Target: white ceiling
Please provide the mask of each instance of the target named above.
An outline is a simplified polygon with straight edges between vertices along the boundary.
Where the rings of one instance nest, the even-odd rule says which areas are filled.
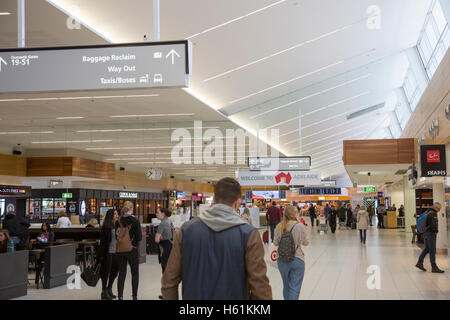
[[[384,102],[392,90],[401,86],[407,66],[402,51],[415,45],[431,1],[427,0],[232,0],[225,1],[213,0],[163,0],[161,4],[161,40],[177,40],[189,38],[193,43],[193,72],[188,90],[194,97],[179,89],[117,92],[96,92],[95,95],[159,94],[158,97],[101,99],[88,100],[0,102],[1,131],[17,131],[26,126],[42,132],[53,126],[58,133],[51,139],[67,139],[83,128],[123,128],[132,125],[144,127],[155,125],[175,127],[174,122],[188,123],[194,119],[210,122],[223,122],[218,126],[234,128],[238,125],[253,132],[257,129],[272,127],[280,130],[280,150],[287,155],[298,155],[298,114],[302,111],[302,155],[312,155],[312,168],[322,171],[323,176],[339,176],[346,173],[342,163],[342,139],[384,138],[384,128],[388,123],[387,110],[381,110],[350,120],[345,119],[348,114]],[[27,1],[27,46],[67,45],[105,43],[105,39],[116,43],[142,41],[144,33],[152,37],[152,1],[146,0],[55,0],[49,1],[65,12],[74,13],[74,4],[80,8],[79,19],[98,35],[83,27],[79,30],[67,30],[66,25],[67,16],[44,0]],[[167,143],[167,139],[153,131],[148,133],[110,133],[94,134],[97,140],[114,140],[104,144],[120,148],[133,142],[135,147],[156,143]],[[0,47],[15,47],[15,0],[3,0],[0,4],[0,11],[11,11],[13,15],[0,17]],[[195,113],[191,116],[135,119],[129,118],[109,118],[112,114]],[[367,27],[367,8],[374,5],[380,8],[380,30],[372,30]],[[197,179],[205,180],[225,174],[212,168],[210,173],[200,171]],[[14,144],[20,137],[11,135],[5,137],[0,136],[0,144]],[[84,116],[83,120],[55,120],[65,116]],[[78,134],[81,140],[95,138],[92,134]],[[93,150],[100,154],[109,156],[117,152]],[[94,143],[72,146],[84,150]],[[16,95],[0,95],[0,99],[18,98]],[[38,139],[47,139],[46,134],[39,134]],[[22,140],[24,145],[33,141],[27,138]],[[218,109],[228,120],[212,109]],[[74,92],[61,95],[73,96]]]

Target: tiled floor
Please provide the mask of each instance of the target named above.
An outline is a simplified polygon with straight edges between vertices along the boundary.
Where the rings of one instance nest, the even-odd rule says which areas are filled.
[[[447,256],[437,255],[437,264],[447,273],[441,274],[431,274],[428,256],[425,265],[429,272],[423,272],[414,267],[421,249],[412,244],[410,234],[397,230],[381,230],[373,229],[368,231],[366,246],[360,245],[359,236],[356,230],[338,230],[334,236],[330,233],[321,235],[314,230],[311,236],[311,242],[309,246],[304,248],[306,259],[306,270],[300,298],[301,299],[450,299],[450,278],[449,265]],[[100,298],[100,282],[96,288],[87,287],[82,281],[81,290],[69,290],[64,286],[48,290],[29,288],[28,295],[19,299],[81,299],[94,300]],[[160,285],[161,269],[157,262],[156,256],[148,256],[146,264],[140,265],[140,276],[139,299],[157,299],[160,292]],[[282,299],[282,283],[280,275],[274,263],[268,263],[268,274],[272,288],[274,299]],[[366,283],[369,276],[366,269],[372,265],[377,265],[380,269],[381,288],[377,290],[369,290]],[[131,298],[130,274],[128,274],[124,295],[125,299]],[[269,254],[272,247],[266,245],[266,260],[270,261]]]

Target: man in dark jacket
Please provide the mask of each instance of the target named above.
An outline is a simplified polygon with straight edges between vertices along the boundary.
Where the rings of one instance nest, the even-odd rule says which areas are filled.
[[[425,247],[420,256],[416,265],[416,267],[423,271],[427,271],[426,270],[423,265],[424,260],[425,256],[429,253],[433,273],[444,273],[444,271],[439,269],[436,263],[435,254],[436,256],[436,241],[438,230],[438,218],[437,214],[441,209],[441,204],[437,202],[429,209],[425,212],[426,216],[426,230],[424,234]]]
[[[15,212],[11,211],[6,214],[3,223],[3,228],[7,230],[15,244],[20,243],[24,243],[28,242],[29,234],[28,229],[30,225],[24,218],[17,216]]]
[[[140,222],[133,214],[133,204],[130,202],[125,202],[124,206],[122,209],[122,215],[119,220],[121,225],[129,228],[129,234],[133,248],[132,251],[124,253],[116,253],[117,263],[119,272],[118,283],[118,299],[122,301],[125,280],[127,271],[127,261],[130,266],[132,279],[132,292],[133,300],[137,300],[138,287],[139,281],[139,254],[138,245],[142,238],[142,232]],[[117,230],[119,222],[115,225]]]
[[[281,220],[281,215],[280,210],[277,206],[275,201],[273,201],[271,206],[268,209],[266,213],[266,219],[271,231],[271,239],[273,243],[274,236],[274,232],[276,227]]]
[[[241,197],[241,186],[234,178],[223,178],[215,185],[214,200],[215,204],[212,208],[202,212],[198,218],[185,223],[175,236],[174,243],[162,280],[162,287],[161,291],[164,299],[169,300],[178,300],[178,286],[182,281],[182,298],[188,300],[267,300],[272,299],[272,292],[266,272],[267,268],[264,259],[264,248],[259,231],[236,213]]]

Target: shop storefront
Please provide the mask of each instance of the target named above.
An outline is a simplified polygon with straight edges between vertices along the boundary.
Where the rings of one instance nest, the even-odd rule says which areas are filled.
[[[122,208],[125,201],[133,202],[135,214],[142,223],[150,222],[152,218],[156,217],[156,211],[158,207],[163,207],[168,205],[168,196],[164,193],[156,193],[120,191],[85,189],[32,189],[31,195],[26,204],[27,209],[26,213],[31,222],[56,221],[59,213],[63,211],[68,213],[68,215],[79,215],[81,222],[92,216],[102,219],[108,209],[118,209]]]
[[[26,211],[25,208],[26,199],[31,196],[31,187],[27,186],[18,186],[0,185],[0,216],[2,220],[6,213],[12,211],[21,216],[24,216]]]

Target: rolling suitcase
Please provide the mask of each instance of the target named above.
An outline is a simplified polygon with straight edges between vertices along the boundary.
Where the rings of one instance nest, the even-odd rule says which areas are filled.
[[[267,229],[265,232],[264,230],[263,237],[263,242],[266,243],[264,244],[269,243],[269,232]]]

